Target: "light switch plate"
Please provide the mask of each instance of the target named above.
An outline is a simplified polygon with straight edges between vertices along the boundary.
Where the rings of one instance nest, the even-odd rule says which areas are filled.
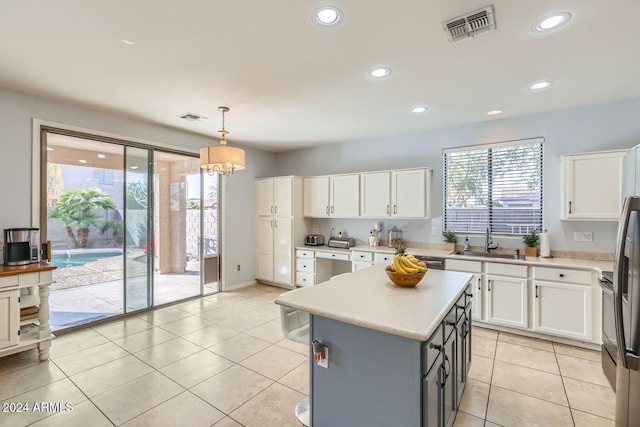
[[[579,242],[589,242],[593,241],[593,233],[591,232],[574,232],[574,241]]]

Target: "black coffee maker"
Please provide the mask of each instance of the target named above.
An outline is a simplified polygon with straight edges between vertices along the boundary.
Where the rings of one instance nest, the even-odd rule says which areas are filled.
[[[4,265],[10,266],[23,265],[40,262],[40,232],[39,228],[11,228],[4,230]]]

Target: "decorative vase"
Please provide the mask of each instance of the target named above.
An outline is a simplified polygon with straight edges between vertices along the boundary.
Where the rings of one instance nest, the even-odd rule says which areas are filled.
[[[524,254],[525,252],[525,256],[530,257],[537,257],[538,255],[538,251],[537,247],[530,247],[526,246],[525,249]]]

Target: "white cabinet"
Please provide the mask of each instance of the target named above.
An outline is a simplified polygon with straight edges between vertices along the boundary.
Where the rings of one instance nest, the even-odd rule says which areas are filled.
[[[527,267],[522,265],[518,265],[491,263],[486,263],[487,301],[487,321],[492,323],[519,328],[528,328],[528,291]]]
[[[386,264],[390,265],[393,261],[393,259],[395,255],[394,253],[387,253],[377,252],[374,254],[374,258],[373,260],[374,264]]]
[[[289,176],[285,177],[265,178],[256,180],[256,210],[257,214],[256,225],[256,279],[280,285],[293,286],[295,278],[294,273],[295,247],[302,244],[305,231],[302,215],[302,178]]]
[[[562,219],[569,220],[618,220],[622,203],[622,169],[623,159],[628,150],[615,150],[609,151],[567,155],[561,157],[563,174],[563,194]]]
[[[427,168],[412,169],[365,173],[361,173],[361,197],[360,204],[362,217],[382,218],[386,217],[399,218],[428,218],[430,214],[430,186],[432,171]]]
[[[51,272],[55,267],[42,263],[28,265],[18,272],[14,270],[5,270],[4,266],[0,266],[0,358],[9,355],[34,348],[39,349],[39,361],[48,361],[52,337],[49,321],[49,301],[51,277]],[[31,318],[20,321],[20,300],[25,307],[38,306],[38,318]]]
[[[293,188],[292,181],[293,177],[278,177],[276,178],[257,179],[256,183],[257,201],[257,215],[262,216],[276,215],[285,216],[292,216],[292,194]]]
[[[373,172],[361,174],[360,208],[362,217],[375,218],[383,218],[391,216],[391,173],[387,171],[383,172]]]
[[[552,268],[543,268],[535,267],[533,272],[534,280],[534,330],[559,336],[591,341],[593,336],[592,273],[585,271],[577,271]]]
[[[428,190],[431,177],[431,169],[428,174],[425,167],[420,169],[413,169],[393,171],[391,178],[391,216],[402,218],[425,218],[429,216],[428,207],[429,197]]]
[[[329,176],[321,176],[319,177],[310,177],[304,178],[304,198],[303,215],[306,217],[329,217]]]
[[[473,295],[472,300],[472,319],[477,320],[484,320],[484,308],[483,303],[485,299],[484,293],[485,285],[482,262],[456,259],[447,259],[445,262],[446,270],[459,271],[473,273],[473,277],[470,283],[470,291]]]
[[[16,345],[18,341],[19,304],[18,299],[21,292],[17,289],[0,291],[0,349]]]
[[[341,218],[358,217],[360,213],[359,199],[360,183],[360,174],[349,174],[347,175],[341,175],[318,177],[309,177],[304,179],[304,206],[303,213],[305,217],[337,217]]]
[[[352,251],[352,271],[356,271],[372,266],[374,262],[373,259],[374,255],[372,252],[364,251]]]

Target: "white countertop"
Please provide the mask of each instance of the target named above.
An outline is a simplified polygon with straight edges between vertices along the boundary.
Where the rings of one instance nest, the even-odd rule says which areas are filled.
[[[415,288],[397,288],[388,278],[384,270],[386,265],[375,265],[349,274],[338,276],[328,281],[312,287],[299,288],[281,295],[274,301],[278,304],[306,311],[313,314],[355,325],[425,342],[431,335],[464,290],[473,276],[469,273],[447,271],[429,270],[423,279]]]
[[[599,274],[603,271],[613,271],[613,262],[593,260],[569,258],[551,258],[529,257],[523,260],[483,257],[478,257],[463,255],[454,255],[448,250],[426,248],[408,247],[406,253],[418,256],[432,256],[450,259],[471,260],[476,261],[515,264],[534,266],[561,268],[568,268],[594,271]],[[307,246],[299,247],[296,249],[348,253],[354,251],[358,251],[384,253],[395,253],[395,249],[385,246],[377,246],[361,245],[346,249],[330,248],[326,246]]]

